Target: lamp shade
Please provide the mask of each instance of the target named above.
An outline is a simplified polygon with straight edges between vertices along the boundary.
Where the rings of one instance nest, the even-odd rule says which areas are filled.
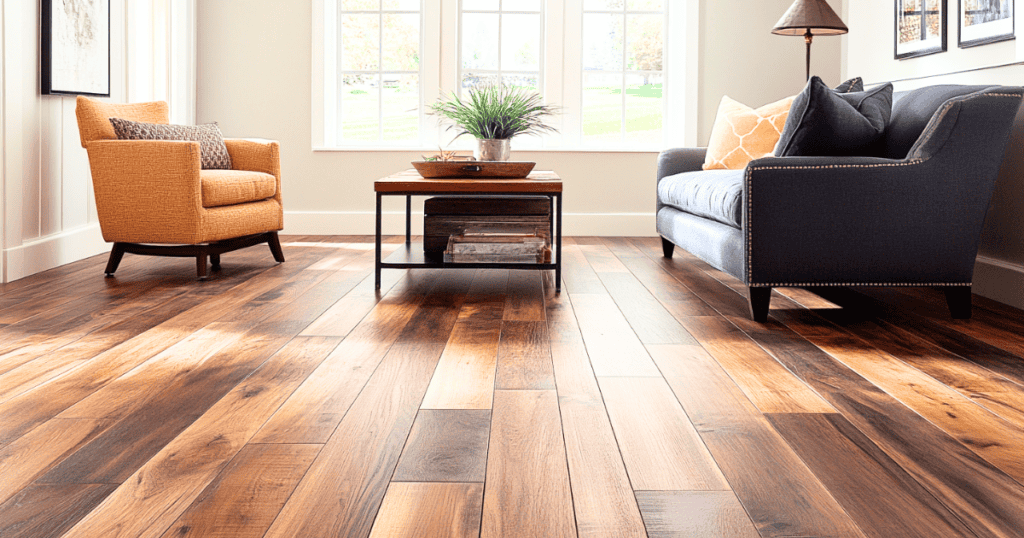
[[[807,34],[818,35],[838,35],[848,33],[848,28],[825,0],[796,0],[784,14],[772,30],[772,34],[802,36]]]

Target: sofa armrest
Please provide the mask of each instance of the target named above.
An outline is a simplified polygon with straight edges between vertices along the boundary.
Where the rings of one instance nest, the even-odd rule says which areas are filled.
[[[225,139],[225,143],[232,161],[232,169],[261,172],[273,175],[277,181],[275,196],[273,198],[279,202],[282,201],[281,191],[280,148],[278,141],[260,139]]]
[[[657,184],[666,177],[682,173],[701,170],[704,164],[707,148],[676,148],[663,151],[658,155]],[[661,210],[664,205],[656,194],[656,214]]]
[[[676,148],[663,151],[659,154],[657,176],[658,181],[669,176],[681,173],[701,170],[705,161],[707,148]]]
[[[168,243],[196,243],[200,236],[202,202],[200,172],[200,147],[199,142],[136,140],[96,140],[87,145],[98,215],[105,241]]]
[[[965,167],[947,158],[893,160],[876,158],[787,157],[759,159],[749,164],[745,174],[743,197],[743,225],[747,263],[744,280],[751,285],[774,286],[827,284],[834,285],[914,283],[939,284],[970,282],[982,225],[992,189],[983,187],[977,177],[957,172]]]
[[[978,146],[997,147],[1005,147],[1008,141],[1003,128],[1008,119],[1017,115],[1024,89],[1020,87],[1001,87],[997,86],[980,91],[950,99],[941,106],[933,115],[922,133],[907,154],[907,158],[925,159],[945,150],[959,147],[966,151],[964,157],[968,159]]]

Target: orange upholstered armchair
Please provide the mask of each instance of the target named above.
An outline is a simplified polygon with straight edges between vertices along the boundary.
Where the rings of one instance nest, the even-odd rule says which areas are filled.
[[[88,151],[99,221],[104,239],[114,243],[106,270],[108,276],[115,272],[124,253],[196,258],[199,279],[206,279],[208,257],[214,270],[219,269],[221,253],[267,242],[276,262],[284,262],[277,232],[283,228],[279,144],[275,141],[225,139],[232,170],[201,170],[200,142],[155,140],[118,140],[109,117],[148,123],[168,124],[168,105],[164,102],[125,104],[106,103],[79,96],[76,110],[82,146]]]

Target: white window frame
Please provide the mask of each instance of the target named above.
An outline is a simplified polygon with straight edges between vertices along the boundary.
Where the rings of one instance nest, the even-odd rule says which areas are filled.
[[[695,0],[665,0],[666,27],[664,34],[665,58],[663,64],[664,103],[663,142],[659,147],[630,147],[627,143],[610,147],[582,147],[582,48],[583,0],[542,0],[542,45],[540,83],[545,101],[563,109],[550,121],[560,133],[544,136],[542,148],[528,148],[532,151],[615,152],[657,152],[664,148],[695,146],[697,141],[697,79],[699,71],[699,2]],[[439,144],[447,145],[452,136],[438,126],[435,116],[425,114],[427,104],[435,103],[441,95],[459,94],[461,86],[461,0],[423,0],[421,15],[421,94],[420,145],[411,147],[340,145],[327,132],[327,117],[336,118],[335,86],[325,86],[329,65],[337,66],[336,51],[325,51],[324,37],[335,30],[336,18],[325,17],[326,13],[336,13],[338,0],[314,0],[312,23],[312,146],[314,151],[368,151],[379,150],[436,151]],[[463,141],[451,147],[463,147]]]
[[[619,10],[581,10],[580,14],[582,33],[583,23],[588,13],[619,15],[623,16],[622,51],[622,68],[618,70],[599,70],[587,71],[580,65],[581,81],[579,88],[581,107],[581,122],[582,120],[582,108],[583,90],[582,77],[587,73],[615,75],[621,76],[620,89],[621,101],[619,110],[620,114],[620,140],[610,146],[630,146],[627,141],[628,134],[626,130],[627,118],[627,76],[644,73],[641,71],[627,69],[629,54],[629,28],[628,21],[630,15],[660,15],[662,19],[663,53],[661,74],[664,80],[667,58],[670,54],[670,50],[666,46],[665,40],[668,35],[668,4],[661,11],[641,11],[628,9],[628,2],[624,2],[624,7]],[[662,108],[662,131],[663,137],[668,122],[667,107],[669,90],[663,79]],[[583,51],[583,39],[581,34],[580,45]],[[582,130],[580,135],[581,141],[583,136]]]
[[[458,24],[459,42],[457,50],[458,54],[458,84],[461,93],[461,82],[466,72],[481,73],[501,77],[507,74],[518,74],[529,73],[525,71],[517,71],[504,69],[502,65],[500,47],[502,46],[503,16],[520,14],[539,15],[541,28],[540,35],[540,50],[538,60],[538,70],[536,71],[539,88],[544,89],[545,71],[544,51],[546,50],[546,41],[544,33],[545,23],[544,0],[540,0],[541,7],[539,11],[528,11],[500,10],[501,5],[499,2],[499,10],[462,10],[463,0],[458,0],[458,10],[460,16],[465,13],[492,13],[498,15],[498,39],[499,49],[497,70],[485,69],[463,69],[462,53],[463,29],[462,24]]]
[[[176,124],[195,124],[196,115],[196,0],[148,0],[125,2],[126,37],[127,102],[167,101],[169,106],[170,122]]]
[[[312,135],[313,149],[349,149],[354,150],[377,149],[408,149],[408,142],[390,145],[381,140],[370,142],[346,142],[338,139],[339,98],[337,85],[341,71],[338,61],[338,47],[325,47],[326,39],[338,43],[339,0],[313,0],[313,38],[312,100]],[[431,43],[437,43],[439,30],[439,11],[434,1],[420,0],[420,58],[418,106],[421,112],[419,119],[419,141],[411,147],[418,148],[431,145],[435,138],[430,134],[435,125],[431,118],[425,114],[425,104],[436,101],[438,85],[436,63],[440,50]],[[383,93],[378,96],[378,107],[379,129],[383,130]],[[383,76],[389,72],[379,68],[373,72],[381,76],[378,92],[383,92]],[[383,54],[382,46],[379,54]]]

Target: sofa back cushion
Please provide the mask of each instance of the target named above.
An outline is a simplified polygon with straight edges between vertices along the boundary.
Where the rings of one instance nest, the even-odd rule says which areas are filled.
[[[949,99],[982,90],[990,86],[946,85],[934,85],[907,92],[899,92],[895,94],[891,117],[884,136],[883,157],[894,159],[903,159],[918,139],[936,111]]]

